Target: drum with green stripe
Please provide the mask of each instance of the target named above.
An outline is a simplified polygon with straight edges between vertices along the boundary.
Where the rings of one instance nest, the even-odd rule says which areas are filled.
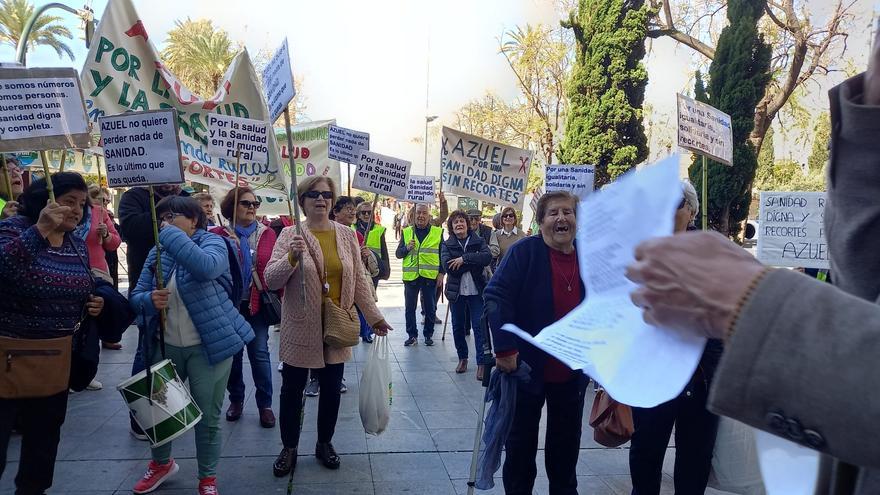
[[[177,438],[193,427],[202,418],[202,412],[192,399],[188,389],[179,378],[171,361],[166,359],[151,366],[152,388],[147,382],[146,370],[135,375],[117,386],[132,413],[133,418],[143,430],[153,447],[158,447]]]

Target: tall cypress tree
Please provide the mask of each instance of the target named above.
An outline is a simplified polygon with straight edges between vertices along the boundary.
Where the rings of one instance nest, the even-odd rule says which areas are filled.
[[[722,31],[717,44],[716,55],[710,67],[708,88],[703,89],[702,78],[698,72],[695,88],[696,99],[707,103],[731,116],[733,141],[733,163],[731,167],[714,161],[708,161],[708,216],[710,228],[727,235],[736,236],[741,228],[741,222],[747,218],[751,197],[751,187],[757,168],[757,158],[754,147],[749,141],[749,135],[754,126],[755,107],[763,96],[770,77],[769,69],[771,50],[758,32],[757,23],[766,6],[766,0],[729,0],[727,6],[727,16],[729,23]],[[702,186],[701,157],[696,157],[689,170],[689,177],[699,192]]]
[[[576,59],[568,85],[569,108],[566,121],[565,136],[558,155],[562,163],[596,165],[595,186],[599,187],[611,181],[647,158],[648,148],[642,118],[642,107],[648,75],[643,63],[648,13],[644,0],[580,0],[576,14],[572,12],[563,26],[573,30],[576,42]]]

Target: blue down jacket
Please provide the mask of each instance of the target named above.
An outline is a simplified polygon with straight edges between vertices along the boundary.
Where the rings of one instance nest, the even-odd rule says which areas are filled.
[[[232,284],[226,242],[220,237],[202,230],[197,230],[191,238],[175,226],[165,226],[160,232],[159,238],[163,249],[161,261],[164,282],[168,281],[173,271],[177,272],[177,289],[202,340],[202,346],[210,364],[215,364],[237,353],[255,337],[253,329],[242,316],[230,299],[229,292]],[[131,295],[130,303],[135,311],[147,324],[147,334],[143,337],[152,343],[157,336],[158,324],[157,312],[151,300],[151,292],[156,288],[155,271],[156,253],[155,246],[149,253],[137,284]]]

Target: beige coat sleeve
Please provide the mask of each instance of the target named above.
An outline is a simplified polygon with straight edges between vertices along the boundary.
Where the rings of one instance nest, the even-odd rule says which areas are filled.
[[[880,399],[876,387],[880,380],[880,367],[877,362],[880,351],[880,301],[873,303],[848,294],[832,286],[790,270],[780,269],[772,272],[762,281],[743,309],[714,379],[709,404],[711,410],[856,465],[880,467],[880,448],[875,434],[880,413]]]

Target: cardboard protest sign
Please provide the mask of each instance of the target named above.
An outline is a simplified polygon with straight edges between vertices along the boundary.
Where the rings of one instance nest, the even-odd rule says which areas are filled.
[[[361,151],[358,156],[356,173],[352,184],[353,188],[398,199],[405,200],[409,183],[411,162],[404,160],[368,151]]]
[[[125,114],[100,118],[99,123],[102,135],[103,148],[107,171],[107,179],[109,187],[129,187],[164,184],[179,184],[185,181],[180,156],[179,141],[177,137],[177,116],[174,110],[169,109]]]
[[[434,186],[435,178],[432,176],[419,176],[411,175],[409,179],[409,187],[408,187],[405,200],[414,203],[420,203],[435,204],[435,193]]]
[[[711,106],[677,93],[678,129],[678,144],[682,147],[703,155],[727,165],[732,165],[732,137],[731,116]]]
[[[501,205],[511,206],[518,210],[522,210],[530,166],[533,158],[533,152],[498,143],[448,128],[443,126],[441,145],[441,164],[443,191],[466,196]]]
[[[333,125],[329,126],[329,157],[335,160],[347,163],[356,163],[355,161],[359,151],[364,150],[369,150],[369,133],[362,132]]]
[[[208,114],[223,114],[263,121],[271,120],[255,71],[247,51],[242,51],[233,59],[214,95],[206,100],[191,93],[163,64],[156,49],[131,0],[116,0],[107,3],[81,75],[81,81],[89,120],[96,123],[101,116],[163,108],[173,108],[177,111],[179,140],[186,179],[225,192],[235,185],[235,160],[212,156],[208,152]],[[264,196],[287,198],[290,180],[282,171],[275,135],[270,133],[268,139],[269,164],[253,164],[242,168],[238,185],[251,187]]]
[[[270,118],[272,122],[276,121],[282,114],[296,94],[290,61],[287,37],[263,70],[263,86],[267,99]]]
[[[537,208],[538,202],[543,195],[544,194],[543,189],[539,186],[533,191],[532,196],[530,202],[530,207],[532,211],[536,214],[537,212]]]
[[[77,75],[74,69],[68,68],[27,69],[19,68],[2,68],[0,72],[0,152],[23,151],[39,151],[51,149],[86,148],[91,147],[91,138],[88,131],[88,122]]]
[[[547,165],[545,171],[545,187],[547,192],[558,191],[567,191],[572,193],[582,199],[592,192],[593,188],[595,171],[593,166],[583,165]]]
[[[220,114],[209,114],[207,119],[209,132],[208,145],[208,151],[211,155],[225,158],[234,162],[236,158],[236,154],[240,154],[240,162],[265,164],[269,161],[268,144],[268,123],[254,120],[228,116]]]
[[[829,268],[829,254],[824,231],[824,213],[826,196],[824,192],[760,192],[759,225],[757,251],[759,260],[768,265],[825,269]]]

